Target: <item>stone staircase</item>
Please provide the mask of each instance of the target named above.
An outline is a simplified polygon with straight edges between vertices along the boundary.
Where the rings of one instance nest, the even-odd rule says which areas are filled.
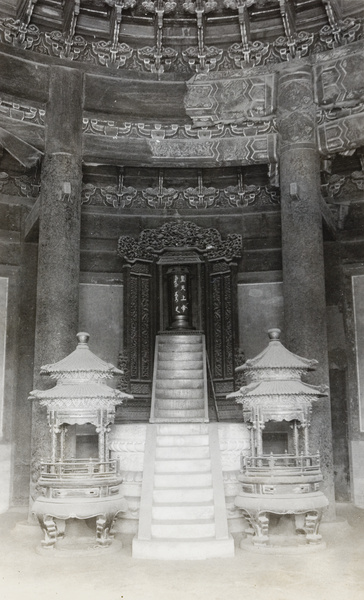
[[[133,558],[172,560],[191,559],[195,560],[216,557],[230,557],[234,555],[234,543],[228,532],[217,423],[172,423],[148,425],[138,534],[133,541]]]
[[[208,401],[206,363],[205,338],[203,334],[163,334],[157,336],[156,341],[151,413],[150,422],[208,422]]]

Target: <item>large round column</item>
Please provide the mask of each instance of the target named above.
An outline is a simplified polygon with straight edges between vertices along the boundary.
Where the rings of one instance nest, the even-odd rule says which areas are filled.
[[[73,350],[75,337],[78,327],[81,197],[82,173],[82,133],[83,77],[79,71],[63,67],[52,67],[50,74],[49,99],[46,110],[46,126],[45,155],[42,163],[39,230],[36,330],[35,347],[35,388],[44,388],[44,378],[39,378],[40,365],[58,361]],[[39,474],[39,460],[50,456],[50,442],[51,438],[46,421],[46,412],[35,403],[33,410],[32,433],[32,483],[34,484]]]
[[[279,75],[278,92],[278,113],[281,201],[282,245],[285,345],[292,351],[302,356],[318,359],[319,363],[317,370],[309,377],[309,382],[329,384],[327,341],[324,263],[323,252],[322,218],[320,210],[320,160],[316,139],[316,108],[313,95],[313,81],[311,67],[303,64],[300,68],[296,61],[293,68],[286,64]],[[334,514],[331,414],[329,400],[323,399],[314,406],[310,437],[313,442],[313,447],[319,449],[324,480],[323,491],[330,501],[331,518]]]

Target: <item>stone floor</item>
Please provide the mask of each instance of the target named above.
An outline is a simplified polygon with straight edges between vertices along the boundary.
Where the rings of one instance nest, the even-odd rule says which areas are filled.
[[[117,553],[92,557],[82,556],[38,555],[34,548],[42,537],[37,526],[24,525],[25,513],[14,509],[0,516],[0,596],[2,600],[230,600],[362,600],[364,596],[364,511],[345,504],[338,504],[337,511],[339,519],[336,524],[323,524],[322,529],[327,545],[326,549],[316,553],[301,555],[259,555],[236,548],[236,556],[232,559],[212,559],[204,561],[169,561],[137,560],[131,558],[131,537],[123,538],[123,548]]]

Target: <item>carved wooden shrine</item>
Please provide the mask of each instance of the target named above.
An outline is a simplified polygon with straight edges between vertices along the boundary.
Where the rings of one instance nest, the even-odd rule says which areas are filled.
[[[36,390],[31,392],[30,399],[39,401],[40,405],[46,407],[52,440],[50,457],[41,463],[41,472],[38,483],[41,493],[32,506],[32,512],[36,514],[45,536],[42,546],[51,549],[63,535],[58,529],[55,520],[82,519],[96,518],[96,546],[101,548],[109,546],[112,540],[111,528],[117,513],[126,511],[128,505],[120,492],[121,477],[118,473],[117,462],[109,458],[108,438],[109,428],[115,417],[115,407],[131,396],[109,387],[104,381],[122,373],[112,365],[101,360],[88,349],[88,333],[77,333],[78,343],[76,350],[59,362],[41,367],[41,374],[48,375],[57,381],[55,387],[44,391]],[[67,429],[71,425],[93,424],[98,435],[98,458],[67,458]]]
[[[230,233],[224,240],[216,229],[204,229],[191,222],[179,220],[165,223],[161,228],[143,230],[138,240],[128,236],[120,236],[118,250],[125,262],[124,311],[126,316],[124,349],[128,375],[126,389],[133,394],[135,401],[128,406],[128,412],[134,407],[134,414],[128,413],[128,420],[139,419],[143,416],[149,419],[153,371],[155,337],[157,333],[172,331],[176,329],[205,333],[211,374],[217,398],[225,401],[226,393],[234,389],[234,360],[237,342],[235,338],[236,324],[236,259],[242,255],[242,239],[240,235]],[[186,302],[179,305],[171,286],[172,278],[178,274],[185,279],[187,298]]]
[[[230,396],[242,405],[244,421],[248,424],[251,436],[251,456],[245,457],[239,479],[243,486],[235,501],[235,505],[241,509],[251,526],[253,535],[251,539],[253,546],[268,547],[272,541],[270,537],[270,515],[294,515],[296,534],[306,535],[295,535],[292,541],[297,544],[303,541],[310,545],[320,544],[321,536],[318,531],[323,510],[328,504],[328,500],[319,489],[322,479],[319,454],[310,452],[309,441],[309,431],[312,403],[320,397],[327,395],[326,386],[318,387],[301,382],[301,376],[314,368],[318,361],[301,358],[287,350],[279,340],[280,329],[270,329],[269,333],[270,343],[263,352],[236,369],[244,373],[248,383]],[[246,547],[243,539],[242,546]]]

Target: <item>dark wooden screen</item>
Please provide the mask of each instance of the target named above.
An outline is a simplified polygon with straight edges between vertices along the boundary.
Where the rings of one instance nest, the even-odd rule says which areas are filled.
[[[148,420],[150,411],[150,402],[152,385],[155,337],[156,333],[156,320],[155,267],[152,262],[138,261],[131,265],[127,265],[125,269],[125,307],[124,312],[125,342],[124,354],[128,357],[127,372],[130,393],[134,396],[134,400],[129,401],[125,413],[129,420]]]

